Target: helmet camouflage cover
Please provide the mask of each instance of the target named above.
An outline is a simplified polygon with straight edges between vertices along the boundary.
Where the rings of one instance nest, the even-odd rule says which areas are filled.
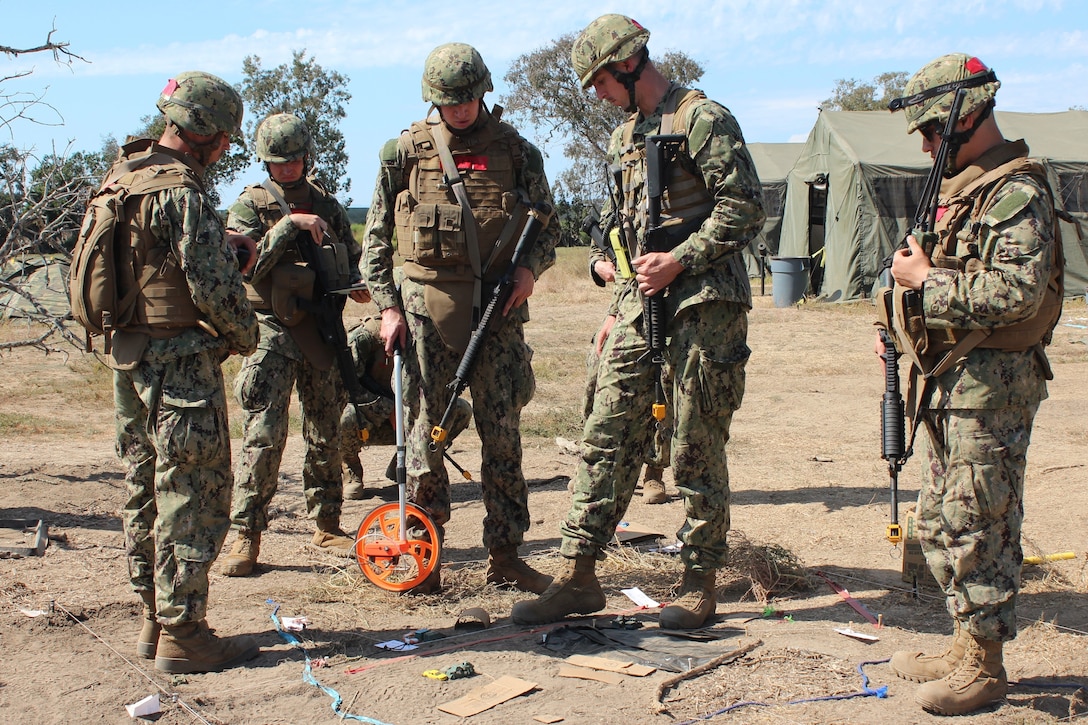
[[[243,114],[243,102],[238,92],[229,84],[216,76],[201,71],[190,71],[182,73],[171,79],[161,93],[156,106],[175,125],[191,133],[202,136],[209,136],[223,131],[233,135],[240,130]]]
[[[471,46],[463,43],[448,43],[435,48],[426,59],[422,82],[422,96],[424,101],[432,103],[436,106],[458,105],[482,98],[486,92],[493,90],[491,75],[478,51]]]
[[[905,91],[905,99],[944,84],[965,80],[974,76],[988,73],[990,69],[976,57],[961,53],[952,53],[940,57],[930,62],[911,77]],[[908,123],[908,134],[933,121],[947,122],[956,91],[950,91],[904,107]],[[994,80],[967,90],[959,116],[965,116],[980,108],[995,97],[1001,82]]]
[[[256,132],[256,152],[259,159],[264,162],[277,163],[288,163],[304,157],[310,152],[311,135],[304,121],[291,113],[280,113],[269,116],[262,121]]]
[[[583,89],[588,88],[597,72],[610,63],[623,61],[639,53],[646,45],[650,35],[649,31],[632,18],[618,14],[605,14],[593,21],[585,28],[572,45],[571,54],[572,64]]]

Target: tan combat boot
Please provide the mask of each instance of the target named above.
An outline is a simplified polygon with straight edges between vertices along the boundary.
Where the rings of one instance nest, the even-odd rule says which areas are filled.
[[[891,657],[890,664],[895,674],[901,678],[915,682],[926,682],[943,678],[953,671],[963,658],[967,642],[971,637],[961,626],[959,620],[954,620],[954,630],[953,637],[946,652],[936,655],[929,655],[919,652],[897,651]]]
[[[340,528],[339,517],[325,517],[316,519],[317,529],[311,541],[313,546],[344,556],[352,556],[354,552],[355,539]]]
[[[944,678],[922,684],[917,690],[916,699],[925,710],[943,715],[958,715],[970,713],[1004,700],[1008,690],[1007,679],[1002,657],[1002,642],[983,639],[967,633],[964,655],[958,666]]]
[[[490,549],[486,577],[488,583],[500,586],[509,584],[522,591],[540,594],[544,592],[552,582],[553,578],[536,571],[519,558],[516,546],[508,545]]]
[[[261,537],[261,532],[254,532],[244,529],[240,529],[229,554],[223,559],[220,572],[227,576],[237,577],[246,576],[252,573],[258,559]]]
[[[342,464],[343,480],[343,496],[344,500],[360,500],[364,498],[364,483],[363,478],[364,472],[361,462],[356,454],[350,454],[345,456]]]
[[[659,467],[655,467],[647,465],[645,470],[642,488],[642,496],[645,503],[650,504],[664,504],[668,499],[663,478],[663,469]]]
[[[515,623],[532,625],[553,622],[572,614],[590,614],[605,608],[606,599],[595,574],[596,555],[581,555],[567,560],[566,568],[536,600],[528,600],[515,603],[512,609],[511,618]]]
[[[155,661],[155,669],[172,674],[184,674],[219,671],[236,665],[253,658],[259,654],[259,648],[252,638],[244,636],[225,639],[217,637],[209,628],[204,620],[171,626],[164,626],[159,639]]]
[[[664,629],[696,629],[702,627],[712,618],[716,611],[716,570],[696,571],[685,567],[678,598],[662,610],[659,616],[659,626]]]
[[[138,592],[143,602],[143,622],[137,645],[137,656],[146,659],[152,659],[156,658],[156,652],[161,626],[158,622],[156,614],[155,591],[142,590]]]

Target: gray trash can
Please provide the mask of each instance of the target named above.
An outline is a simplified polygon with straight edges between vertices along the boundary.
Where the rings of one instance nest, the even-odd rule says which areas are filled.
[[[775,307],[789,307],[801,300],[807,290],[809,279],[808,271],[811,259],[807,257],[772,257],[769,261],[769,266],[772,274],[773,300]]]

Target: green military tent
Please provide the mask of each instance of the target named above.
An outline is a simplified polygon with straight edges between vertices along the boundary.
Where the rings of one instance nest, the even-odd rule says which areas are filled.
[[[750,277],[760,276],[759,245],[764,244],[770,256],[776,255],[779,247],[779,241],[782,225],[782,214],[785,206],[787,186],[787,176],[800,154],[803,144],[797,143],[748,143],[747,147],[755,165],[762,187],[762,201],[767,217],[761,232],[746,248],[744,252],[745,263]]]
[[[883,112],[822,111],[787,179],[786,203],[778,255],[785,257],[813,257],[810,292],[832,302],[870,297],[876,285],[880,263],[909,231],[931,163],[916,134],[908,136],[902,115]],[[1066,291],[1070,296],[1083,294],[1088,283],[1088,123],[1088,112],[1076,111],[1042,114],[994,112],[1003,135],[1009,139],[1025,138],[1033,156],[1044,161],[1060,207],[1073,216],[1074,222],[1061,223],[1066,262]]]
[[[62,318],[68,315],[70,311],[67,289],[69,262],[68,255],[56,253],[28,253],[11,257],[0,269],[0,319],[19,318],[36,318],[45,315]]]

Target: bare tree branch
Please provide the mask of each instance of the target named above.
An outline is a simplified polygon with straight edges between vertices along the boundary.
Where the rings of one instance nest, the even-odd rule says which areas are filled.
[[[45,42],[37,47],[23,48],[16,48],[9,46],[0,45],[0,52],[13,58],[18,56],[43,52],[51,52],[56,62],[69,65],[75,60],[87,62],[84,58],[68,50],[70,44],[66,42],[53,42],[53,36],[56,31],[55,22],[53,27],[49,32]]]

